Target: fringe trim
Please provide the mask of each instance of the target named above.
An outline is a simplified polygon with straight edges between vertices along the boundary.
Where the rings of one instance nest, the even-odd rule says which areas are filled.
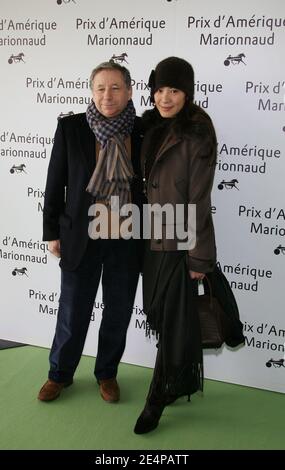
[[[158,340],[160,334],[162,330],[163,318],[163,314],[164,302],[161,298],[157,303],[156,305],[152,305],[150,311],[146,313],[146,329],[145,331],[146,337],[150,338],[152,336],[150,335],[155,335]]]
[[[203,391],[203,382],[204,378],[203,371],[203,366],[202,362],[197,364],[192,364],[183,366],[178,373],[168,374],[164,376],[159,373],[154,375],[149,394],[150,401],[154,403],[159,402],[170,404],[180,397],[187,396],[187,401],[190,402],[190,396],[198,391]]]
[[[190,402],[190,396],[198,391],[203,391],[204,379],[203,366],[202,362],[197,364],[188,364],[183,366],[180,371],[173,374],[168,374],[168,377],[163,378],[164,385],[163,389],[164,389],[163,393],[166,398],[174,397],[178,398],[183,396],[187,396]]]

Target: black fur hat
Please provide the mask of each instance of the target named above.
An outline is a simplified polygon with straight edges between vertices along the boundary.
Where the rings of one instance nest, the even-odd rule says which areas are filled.
[[[168,57],[157,64],[156,68],[150,74],[148,85],[151,91],[151,101],[154,102],[154,93],[160,88],[167,86],[167,87],[176,88],[183,91],[186,94],[190,101],[193,101],[194,95],[194,72],[192,66],[186,60],[176,57]]]

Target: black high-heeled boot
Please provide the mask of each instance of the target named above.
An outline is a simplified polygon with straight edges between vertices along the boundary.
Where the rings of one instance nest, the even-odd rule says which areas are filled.
[[[162,372],[161,349],[159,343],[157,346],[158,348],[155,366],[152,380],[147,397],[145,406],[136,423],[134,430],[135,434],[142,434],[147,433],[153,430],[157,427],[165,405],[164,389],[163,385]]]
[[[149,400],[147,400],[146,404],[143,410],[136,423],[134,430],[135,434],[142,434],[147,433],[153,430],[157,427],[164,408],[164,404],[159,402],[153,403]]]

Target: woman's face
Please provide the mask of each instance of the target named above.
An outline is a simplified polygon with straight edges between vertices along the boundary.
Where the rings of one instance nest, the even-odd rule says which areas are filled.
[[[186,94],[182,91],[178,89],[174,88],[166,87],[162,87],[157,90],[154,95],[155,104],[160,114],[164,118],[171,118],[178,114],[183,107],[185,103],[186,99]]]

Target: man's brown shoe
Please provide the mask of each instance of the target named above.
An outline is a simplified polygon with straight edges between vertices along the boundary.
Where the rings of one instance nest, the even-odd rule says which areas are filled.
[[[48,379],[41,389],[38,395],[38,399],[42,401],[50,401],[54,400],[59,397],[61,392],[63,388],[67,387],[73,383],[73,379],[67,382],[59,382],[59,383],[52,380]]]
[[[107,402],[111,403],[118,402],[120,398],[120,390],[116,378],[112,378],[108,379],[101,380],[97,381],[99,382],[100,393],[103,399]]]

